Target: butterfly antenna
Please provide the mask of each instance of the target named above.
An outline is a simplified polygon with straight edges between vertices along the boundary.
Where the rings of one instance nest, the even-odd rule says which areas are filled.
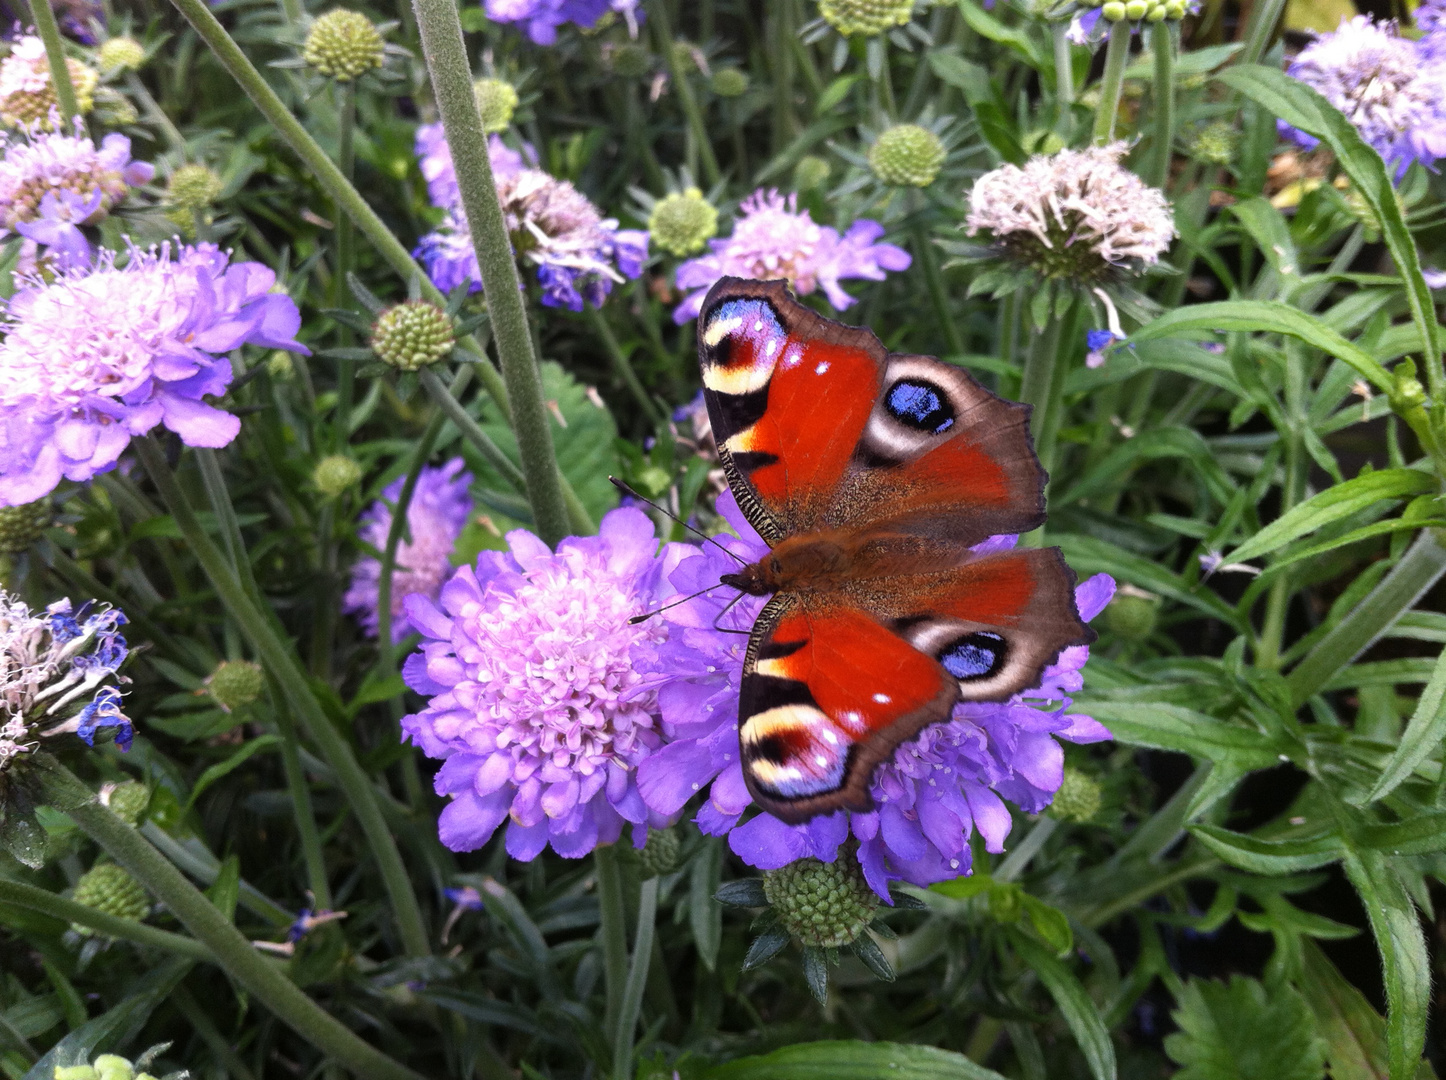
[[[706,542],[713,544],[743,566],[748,565],[746,561],[712,537],[698,529],[663,506],[641,495],[624,482],[610,475],[608,480],[618,489],[625,494],[648,504],[696,535]]]
[[[631,617],[628,621],[630,625],[635,625],[645,621],[662,612],[687,602],[715,589],[723,587],[720,583],[709,586],[690,595],[668,603],[645,613]]]

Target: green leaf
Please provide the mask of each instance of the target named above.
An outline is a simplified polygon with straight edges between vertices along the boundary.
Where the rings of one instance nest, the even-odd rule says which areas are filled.
[[[1322,1080],[1325,1068],[1326,1043],[1315,1032],[1311,1011],[1299,993],[1287,986],[1272,986],[1269,990],[1256,980],[1234,975],[1227,984],[1212,980],[1191,979],[1177,994],[1177,1008],[1172,1015],[1180,1030],[1164,1039],[1165,1052],[1184,1068],[1174,1074],[1174,1080]]]
[[[1191,305],[1168,312],[1130,334],[1132,342],[1144,342],[1168,337],[1233,331],[1281,333],[1298,339],[1344,361],[1381,390],[1388,392],[1394,387],[1390,375],[1376,359],[1315,317],[1304,313],[1286,304],[1272,301],[1233,300]]]
[[[1233,204],[1229,210],[1240,222],[1271,266],[1282,276],[1300,277],[1299,258],[1285,217],[1264,197],[1253,197]]]
[[[833,80],[820,96],[815,105],[815,116],[825,116],[844,100],[861,76],[857,75],[846,75]]]
[[[1033,68],[1039,70],[1043,64],[1038,45],[1024,32],[1004,24],[970,0],[958,0],[959,9],[969,27],[980,36],[1004,45],[1013,50]]]
[[[186,804],[187,811],[195,804],[198,797],[212,784],[221,779],[239,767],[255,754],[278,747],[283,743],[280,735],[268,734],[249,740],[225,760],[207,768],[195,782]]]
[[[1420,855],[1446,851],[1446,811],[1433,811],[1414,816],[1396,823],[1360,825],[1351,831],[1352,844],[1378,850],[1390,855]]]
[[[1387,1056],[1391,1080],[1411,1080],[1415,1075],[1423,1049],[1430,998],[1431,967],[1430,958],[1415,906],[1388,861],[1376,851],[1350,851],[1343,862],[1349,879],[1362,900],[1382,959],[1388,1007],[1386,1028]]]
[[[1023,961],[1034,970],[1055,1001],[1080,1048],[1095,1080],[1114,1080],[1117,1074],[1115,1051],[1108,1032],[1095,1004],[1073,973],[1045,947],[1018,931],[1011,931],[1009,935],[1013,947]]]
[[[1390,468],[1371,472],[1332,486],[1293,508],[1229,553],[1228,562],[1242,562],[1274,551],[1304,535],[1365,510],[1383,500],[1408,498],[1437,489],[1437,481],[1427,472],[1406,468]]]
[[[1089,698],[1087,703],[1082,696],[1076,703],[1109,729],[1117,740],[1135,745],[1184,753],[1214,761],[1230,759],[1237,767],[1264,768],[1278,763],[1279,751],[1270,737],[1256,730],[1222,721],[1212,716],[1179,705]]]
[[[1035,930],[1043,940],[1055,950],[1056,955],[1063,956],[1071,952],[1074,945],[1074,936],[1067,917],[1058,909],[1027,893],[1022,893],[1023,908]]]
[[[1366,201],[1381,227],[1383,239],[1404,280],[1407,299],[1427,357],[1439,358],[1442,353],[1434,303],[1423,277],[1418,251],[1406,225],[1403,208],[1385,164],[1377,153],[1364,142],[1355,126],[1315,90],[1279,69],[1259,65],[1241,65],[1229,68],[1218,77],[1228,85],[1251,98],[1285,122],[1326,142],[1358,194]]]
[[[1171,458],[1184,460],[1193,465],[1220,504],[1228,503],[1233,493],[1233,486],[1228,477],[1216,462],[1209,446],[1197,432],[1190,428],[1171,426],[1144,431],[1117,446],[1075,484],[1059,496],[1051,496],[1051,506],[1059,506],[1085,500],[1117,489],[1126,483],[1135,466],[1143,462]]]
[[[1446,735],[1446,650],[1438,656],[1430,678],[1419,697],[1416,707],[1396,748],[1365,801],[1374,802],[1388,795],[1434,752]]]
[[[928,61],[936,76],[946,83],[962,91],[971,108],[981,102],[991,100],[992,90],[988,69],[949,51],[934,48],[928,54]]]
[[[722,937],[722,905],[713,898],[718,889],[723,853],[721,842],[715,838],[706,838],[693,860],[690,874],[689,919],[694,942],[699,958],[710,972],[715,968]]]
[[[1198,585],[1190,586],[1177,574],[1157,561],[1129,553],[1115,545],[1092,537],[1076,534],[1051,534],[1049,540],[1061,548],[1069,564],[1082,576],[1098,572],[1108,573],[1118,581],[1128,583],[1194,608],[1203,614],[1220,620],[1237,631],[1244,632],[1248,629],[1239,613],[1208,588]]]
[[[742,971],[748,971],[762,965],[771,959],[787,945],[790,939],[788,932],[774,925],[762,933],[751,943],[742,964]]]
[[[206,895],[213,905],[233,922],[239,894],[241,880],[238,856],[232,855],[222,862],[217,878],[206,890]]]
[[[823,950],[817,947],[805,945],[802,951],[802,967],[806,982],[815,1000],[821,1005],[826,1005],[828,994],[828,964]]]
[[[712,1067],[702,1074],[702,1080],[894,1080],[1005,1080],[999,1073],[977,1064],[960,1054],[931,1046],[856,1041],[820,1041],[794,1044],[768,1054],[745,1058]]]
[[[1346,851],[1344,840],[1334,833],[1304,839],[1266,840],[1207,824],[1198,824],[1190,827],[1190,831],[1208,848],[1225,862],[1238,868],[1265,875],[1289,874],[1317,868],[1338,861]]]

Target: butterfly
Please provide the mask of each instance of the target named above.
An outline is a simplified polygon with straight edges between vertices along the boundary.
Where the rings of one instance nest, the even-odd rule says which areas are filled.
[[[971,549],[995,535],[1026,533],[1045,522],[1044,474],[1028,431],[1030,407],[1000,399],[959,368],[931,357],[890,353],[872,331],[829,320],[796,301],[783,282],[723,278],[711,289],[700,312],[698,335],[703,394],[725,475],[742,512],[771,549],[767,556],[720,580],[744,594],[769,597],[751,630],[740,690],[740,745],[745,781],[756,803],[789,824],[839,809],[867,810],[872,772],[926,725],[946,720],[960,701],[1000,701],[1034,685],[1063,648],[1095,640],[1076,608],[1073,575],[1057,548],[976,552]]]

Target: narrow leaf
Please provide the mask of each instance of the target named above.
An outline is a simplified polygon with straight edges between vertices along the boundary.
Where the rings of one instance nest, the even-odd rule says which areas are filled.
[[[1344,853],[1345,845],[1341,838],[1333,833],[1307,839],[1265,840],[1212,825],[1200,824],[1191,827],[1190,831],[1208,848],[1224,861],[1238,868],[1265,875],[1289,874],[1318,868],[1338,861]]]
[[[197,780],[193,787],[186,805],[188,811],[198,798],[209,786],[232,772],[258,753],[280,746],[282,741],[279,735],[269,734],[248,741],[225,760],[206,769]]]
[[[1376,801],[1391,793],[1428,758],[1446,736],[1446,650],[1438,657],[1430,678],[1419,697],[1417,705],[1397,746],[1367,798],[1368,802]]]
[[[1001,1074],[977,1064],[961,1054],[931,1046],[857,1041],[820,1041],[794,1044],[764,1055],[745,1058],[712,1067],[702,1074],[704,1080],[879,1080],[882,1076],[892,1080],[1004,1080]]]
[[[1114,1080],[1117,1074],[1115,1051],[1108,1032],[1095,1004],[1073,973],[1044,946],[1019,931],[1010,931],[1009,936],[1015,950],[1026,964],[1034,970],[1055,1001],[1080,1048],[1095,1080]]]

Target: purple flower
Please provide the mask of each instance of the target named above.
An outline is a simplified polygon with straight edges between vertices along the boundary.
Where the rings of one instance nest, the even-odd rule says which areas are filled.
[[[902,271],[911,265],[911,255],[895,245],[877,242],[886,230],[874,220],[857,220],[842,237],[836,229],[815,224],[807,210],[797,211],[796,195],[784,197],[774,190],[759,189],[742,202],[731,237],[710,241],[710,253],[678,265],[675,284],[690,294],[674,311],[674,321],[680,325],[697,316],[706,293],[720,277],[734,276],[759,280],[786,279],[799,294],[806,295],[821,287],[832,305],[842,311],[855,302],[840,286],[839,280],[853,278],[883,281],[887,271]]]
[[[1416,160],[1429,167],[1446,153],[1446,65],[1427,50],[1399,36],[1393,23],[1376,24],[1369,14],[1342,20],[1337,31],[1319,37],[1298,54],[1286,72],[1315,89],[1350,119],[1362,136],[1400,176]],[[1313,148],[1319,140],[1278,120],[1279,131],[1303,147]]]
[[[114,252],[102,251],[94,267],[69,270],[49,281],[30,277],[9,303],[0,344],[0,506],[32,502],[51,492],[63,477],[82,482],[111,469],[131,438],[163,424],[190,446],[221,447],[232,441],[240,429],[238,418],[203,401],[205,396],[223,394],[234,373],[226,353],[246,343],[307,353],[293,338],[301,321],[296,305],[288,296],[272,292],[275,274],[256,262],[228,265],[228,255],[205,243],[194,247],[131,250],[125,268],[117,268]]]
[[[440,467],[423,467],[407,511],[407,527],[397,549],[391,587],[391,636],[394,644],[413,630],[403,610],[407,597],[418,594],[435,601],[445,580],[452,575],[451,554],[473,508],[468,489],[473,476],[462,471],[465,462],[458,456]],[[350,587],[342,599],[343,610],[354,615],[370,637],[376,637],[379,630],[379,589],[381,569],[379,558],[365,557],[354,564]],[[359,538],[377,551],[384,551],[393,520],[393,510],[406,478],[400,476],[383,490],[381,499],[363,514]]]
[[[415,148],[421,172],[427,183],[429,197],[433,205],[441,209],[454,210],[460,206],[460,196],[453,162],[441,122],[419,126],[415,138]],[[515,178],[523,169],[523,155],[505,145],[497,134],[489,137],[489,157],[495,180],[498,184]]]
[[[488,18],[497,22],[515,24],[525,28],[534,44],[551,45],[555,43],[558,28],[570,21],[584,29],[591,29],[603,15],[611,11],[620,15],[627,21],[631,35],[635,37],[643,14],[638,10],[640,0],[485,0],[483,7]]]
[[[625,507],[604,516],[598,536],[563,540],[556,552],[522,529],[508,534],[509,552],[482,552],[474,568],[462,567],[442,589],[438,604],[418,595],[407,600],[407,616],[423,633],[422,649],[407,659],[403,673],[410,688],[431,699],[424,710],[402,719],[403,730],[428,756],[446,761],[434,778],[437,792],[453,798],[438,821],[441,841],[454,851],[480,848],[510,815],[505,848],[515,859],[532,860],[549,845],[561,856],[575,858],[619,838],[624,822],[634,823],[635,843],[646,838],[646,828],[669,825],[670,815],[651,810],[637,791],[637,767],[664,742],[666,731],[657,714],[656,682],[641,673],[656,668],[656,652],[669,627],[662,619],[628,622],[674,594],[668,576],[688,550],[684,544],[659,547],[651,521],[640,511]]]
[[[659,668],[674,677],[658,691],[661,713],[674,734],[668,745],[638,766],[638,788],[650,808],[663,815],[677,813],[693,794],[709,788],[695,821],[707,835],[729,835],[730,848],[751,866],[772,870],[809,855],[831,863],[850,834],[858,841],[857,855],[869,884],[886,900],[888,882],[901,879],[921,886],[970,872],[970,835],[977,828],[990,852],[1001,851],[1012,822],[1004,798],[1032,813],[1044,809],[1063,780],[1063,753],[1056,739],[1090,743],[1110,737],[1104,727],[1086,715],[1066,714],[1071,694],[1080,688],[1088,647],[1068,647],[1043,674],[1040,686],[1000,703],[962,703],[949,721],[931,726],[897,749],[892,760],[877,770],[870,790],[876,809],[866,813],[839,812],[792,827],[765,813],[741,822],[752,800],[743,781],[738,738],[738,690],[746,638],[713,628],[749,629],[764,601],[745,596],[726,617],[721,612],[737,594],[721,585],[698,600],[669,610],[670,634],[657,653]],[[681,593],[704,589],[737,564],[711,544],[680,564],[671,580]],[[752,562],[768,550],[742,517],[730,492],[718,499],[718,509],[743,539],[721,541],[731,552]],[[1115,588],[1111,578],[1099,574],[1076,588],[1081,616],[1088,620],[1104,608]],[[975,549],[982,552],[1012,548],[1015,537],[994,537]]]

